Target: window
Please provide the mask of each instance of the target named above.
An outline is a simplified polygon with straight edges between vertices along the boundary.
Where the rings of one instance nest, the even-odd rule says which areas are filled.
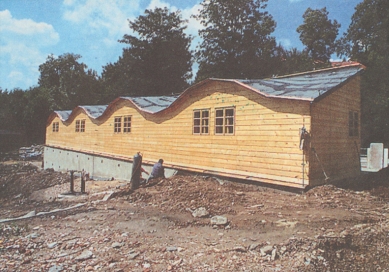
[[[59,122],[53,122],[52,127],[52,131],[55,132],[59,132]]]
[[[85,132],[85,120],[76,120],[75,132]]]
[[[209,134],[209,110],[207,109],[203,110],[196,110],[194,111],[193,120],[193,134]]]
[[[122,117],[115,117],[114,120],[114,132],[116,133],[120,133],[121,131],[121,121]]]
[[[215,125],[216,123],[215,132],[217,134],[234,134],[234,108],[225,108],[223,109],[216,109],[216,110]]]
[[[359,116],[358,112],[354,111],[350,111],[349,114],[349,136],[359,136]]]
[[[81,123],[80,132],[85,132],[85,120],[81,120]]]
[[[80,120],[76,120],[76,123],[75,132],[80,132]]]
[[[225,108],[221,109],[216,109],[215,124],[215,134],[225,135],[229,135],[234,134],[234,115],[235,109],[233,108]]]
[[[130,133],[131,131],[131,116],[124,116],[123,121],[123,132],[126,133]]]

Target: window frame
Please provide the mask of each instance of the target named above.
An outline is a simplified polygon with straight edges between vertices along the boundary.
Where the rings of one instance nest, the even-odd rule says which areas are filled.
[[[359,112],[357,111],[350,110],[349,113],[348,125],[349,137],[359,137]]]
[[[80,120],[76,120],[75,125],[75,132],[80,132]]]
[[[225,107],[221,108],[215,108],[215,135],[229,135],[227,136],[235,135],[235,131],[236,121],[235,123],[236,117],[236,111],[235,107]],[[227,111],[229,111],[230,110],[234,111],[232,115],[226,115]],[[222,111],[222,116],[218,116],[218,112],[219,112]],[[232,132],[228,132],[227,130],[231,129],[232,127]],[[223,120],[221,125],[219,120]],[[221,128],[222,132],[218,132]],[[231,121],[232,119],[232,124],[230,123]]]
[[[75,126],[75,132],[85,132],[86,122],[85,124],[85,119],[78,119],[77,121],[76,119]]]
[[[123,116],[123,133],[131,133],[132,125],[131,127],[132,123],[132,116],[130,115],[126,115],[128,116]]]
[[[210,133],[210,109],[208,108],[206,109],[197,109],[193,110],[193,114],[192,133],[194,135],[209,135]],[[207,113],[207,116],[205,116],[205,113]],[[198,116],[195,114],[198,113]]]
[[[85,123],[85,119],[79,120],[81,121],[80,124],[81,122],[80,128],[80,132],[85,132],[85,128],[86,124]]]
[[[121,133],[122,131],[122,116],[115,116],[114,119],[114,133]]]
[[[59,132],[59,122],[53,122],[52,127],[52,132]]]

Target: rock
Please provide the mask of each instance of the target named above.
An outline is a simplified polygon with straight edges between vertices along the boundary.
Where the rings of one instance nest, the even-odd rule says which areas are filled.
[[[63,268],[60,264],[60,266],[55,265],[51,267],[50,268],[48,271],[49,272],[59,272],[63,270]]]
[[[177,247],[171,246],[169,247],[167,247],[166,250],[167,251],[171,252],[176,251],[177,251]]]
[[[277,255],[277,250],[278,249],[274,248],[271,253],[271,260],[274,261],[276,259]]]
[[[75,260],[80,261],[86,260],[92,257],[93,255],[93,253],[92,252],[88,250],[84,250],[80,255],[75,258]]]
[[[136,258],[139,254],[140,253],[137,253],[133,252],[135,253],[130,253],[128,256],[129,260],[130,258],[131,260]]]
[[[212,225],[226,225],[228,223],[228,219],[226,217],[222,216],[216,216],[212,217],[210,222],[211,222]]]
[[[114,242],[112,245],[112,248],[119,248],[123,246],[123,243]]]
[[[247,249],[245,247],[241,246],[236,246],[232,249],[235,251],[240,252],[247,252]]]
[[[205,217],[209,215],[209,212],[203,207],[201,207],[197,209],[192,212],[192,216],[195,217]]]
[[[34,239],[40,236],[39,235],[38,233],[32,233],[28,235],[24,238],[30,239]]]
[[[261,248],[260,249],[261,255],[264,256],[265,256],[272,253],[273,249],[273,246],[268,245],[266,246],[265,246]]]
[[[106,201],[112,198],[112,196],[114,193],[114,191],[109,191],[108,193],[107,191],[107,195],[106,193],[103,199],[103,201]]]
[[[280,250],[280,254],[282,255],[286,252],[287,248],[286,246],[282,246]]]
[[[48,248],[51,249],[57,246],[58,243],[56,242],[51,243],[47,244]]]
[[[256,249],[259,245],[259,243],[253,243],[255,244],[251,244],[249,247],[249,251],[250,249],[251,251]]]

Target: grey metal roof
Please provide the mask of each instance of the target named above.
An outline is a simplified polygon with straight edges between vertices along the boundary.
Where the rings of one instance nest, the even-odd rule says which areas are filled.
[[[257,80],[237,80],[240,82],[268,95],[274,96],[291,97],[298,98],[315,99],[337,86],[341,84],[354,75],[363,70],[361,66],[352,66],[335,69],[329,69],[308,73],[299,74],[276,78]]]
[[[141,97],[120,97],[124,99],[130,100],[143,110],[151,113],[155,113],[160,111],[170,106],[178,97],[178,95],[175,95],[171,96],[163,96]]]
[[[103,114],[107,107],[107,105],[96,105],[92,106],[79,106],[84,109],[88,115],[94,118],[98,118],[99,117]]]
[[[169,107],[173,102],[184,99],[184,94],[189,93],[195,88],[203,84],[213,80],[234,82],[243,85],[252,90],[266,96],[278,97],[288,99],[313,100],[323,96],[331,90],[347,81],[351,77],[355,75],[363,70],[363,66],[359,65],[345,66],[286,76],[268,79],[248,80],[218,79],[208,79],[196,84],[189,88],[180,95],[143,97],[119,97],[109,105],[83,106],[77,107],[84,110],[89,117],[96,119],[103,115],[109,107],[113,106],[118,100],[127,100],[131,102],[142,111],[150,113],[157,113]],[[67,121],[70,117],[73,111],[54,111],[62,121]]]
[[[72,112],[71,110],[65,110],[61,111],[54,111],[59,117],[62,121],[66,121],[69,117]]]

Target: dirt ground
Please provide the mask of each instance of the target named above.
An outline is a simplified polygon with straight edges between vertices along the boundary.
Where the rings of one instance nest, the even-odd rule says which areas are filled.
[[[231,271],[389,271],[389,171],[366,175],[357,180],[313,188],[303,193],[293,193],[252,184],[233,182],[209,176],[182,173],[167,179],[154,180],[150,185],[132,191],[127,183],[119,180],[107,181],[86,181],[86,194],[69,195],[70,185],[69,174],[40,169],[40,162],[26,162],[8,161],[0,164],[0,260],[0,271]],[[75,179],[75,191],[80,192],[80,178]]]

